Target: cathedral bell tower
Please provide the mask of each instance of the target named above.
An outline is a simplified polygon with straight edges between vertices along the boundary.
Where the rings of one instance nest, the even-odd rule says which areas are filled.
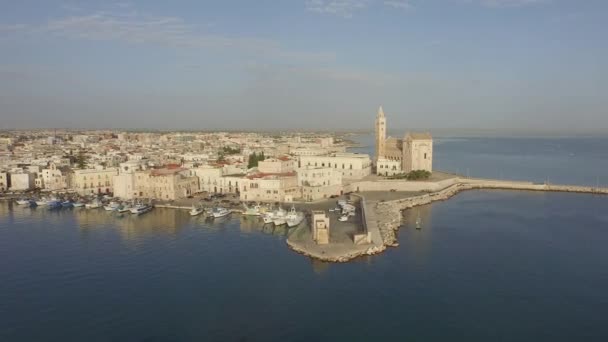
[[[379,159],[385,156],[386,132],[386,119],[382,107],[380,105],[377,115],[375,123],[375,153],[374,160],[376,164]]]

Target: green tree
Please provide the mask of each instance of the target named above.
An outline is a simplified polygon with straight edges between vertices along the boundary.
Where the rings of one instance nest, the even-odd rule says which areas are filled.
[[[89,158],[85,155],[84,151],[80,150],[78,153],[78,154],[75,159],[76,165],[79,166],[77,167],[82,169],[86,168],[87,164],[87,159]]]

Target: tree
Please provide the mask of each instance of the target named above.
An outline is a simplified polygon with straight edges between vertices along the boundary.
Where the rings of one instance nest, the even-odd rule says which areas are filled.
[[[257,166],[257,156],[255,152],[254,153],[249,155],[248,160],[248,168],[251,168]]]
[[[78,153],[78,154],[75,159],[76,165],[77,163],[78,168],[84,169],[87,165],[87,161],[88,157],[84,154],[84,151],[80,150]]]
[[[407,179],[410,180],[423,180],[427,179],[431,176],[431,172],[430,172],[426,170],[414,170],[407,174]]]

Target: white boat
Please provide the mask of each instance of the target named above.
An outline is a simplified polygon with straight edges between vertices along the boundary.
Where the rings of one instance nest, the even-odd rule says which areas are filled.
[[[123,205],[121,206],[116,210],[120,213],[129,212],[130,212],[130,210],[134,207],[132,207],[128,205]]]
[[[40,206],[44,206],[48,204],[48,200],[44,198],[42,198],[40,199],[36,201],[35,200],[36,205]]]
[[[280,226],[286,224],[287,211],[280,207],[279,208],[279,209],[274,212],[273,221],[274,225],[276,226]]]
[[[294,227],[300,224],[304,219],[304,214],[301,212],[296,211],[295,207],[293,205],[290,211],[287,215],[286,218],[286,222],[289,228],[290,227]]]
[[[344,222],[348,220],[348,215],[343,215],[339,217],[338,220],[339,221]]]
[[[226,216],[230,214],[231,213],[228,209],[221,207],[216,207],[218,208],[214,208],[212,214],[214,218],[218,218]]]
[[[102,205],[101,200],[100,202],[97,198],[90,203],[85,204],[85,207],[88,209],[96,209],[101,207]]]
[[[74,204],[73,202],[73,207],[77,208],[82,207],[86,206],[85,205],[84,203],[80,202],[75,202]]]
[[[263,216],[263,220],[265,224],[268,224],[273,223],[274,216],[274,212],[271,211],[266,213]]]
[[[191,216],[196,216],[204,212],[204,208],[200,207],[195,207],[193,206],[189,213],[190,213]]]
[[[258,205],[256,205],[252,207],[247,206],[244,202],[243,205],[245,209],[245,210],[243,213],[243,215],[252,216],[260,216],[261,214],[261,207]]]
[[[115,211],[119,209],[120,205],[118,202],[111,201],[109,205],[104,206],[104,209],[107,211]]]
[[[28,205],[30,204],[30,200],[26,199],[20,199],[16,200],[16,202],[18,205]]]
[[[130,212],[133,214],[140,215],[147,212],[151,211],[153,208],[152,206],[143,204],[139,204],[131,208]]]

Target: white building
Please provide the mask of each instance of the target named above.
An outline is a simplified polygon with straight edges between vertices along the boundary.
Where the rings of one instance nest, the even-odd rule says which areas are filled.
[[[52,190],[60,190],[68,188],[68,179],[67,168],[63,168],[63,170],[54,163],[51,163],[48,168],[41,170],[40,176],[42,183],[40,187],[45,189]]]
[[[270,175],[259,173],[261,174],[248,176],[241,179],[240,184],[240,197],[241,201],[272,202],[291,202],[296,198],[301,196],[296,174],[295,173],[285,174],[278,174]]]
[[[307,201],[312,201],[327,198],[333,195],[342,195],[342,172],[329,167],[322,167],[306,166],[297,170],[298,179],[298,184],[301,188],[301,197]]]
[[[280,157],[278,158],[273,158],[267,159],[263,161],[258,162],[258,171],[262,173],[272,174],[287,173],[294,172],[296,165],[296,161],[287,157]]]
[[[199,187],[199,179],[189,170],[181,168],[164,168],[142,171],[135,172],[135,182],[136,194],[138,198],[144,198],[166,200],[174,200],[187,197],[197,192]]]
[[[113,186],[114,176],[118,174],[118,168],[107,168],[105,169],[79,169],[73,171],[71,187],[77,192],[82,195],[106,193],[105,194],[113,193]]]
[[[21,172],[19,173],[11,173],[10,175],[11,185],[10,189],[14,191],[23,191],[33,189],[35,186],[35,174],[28,172]]]
[[[205,165],[191,170],[199,179],[199,192],[220,193],[237,193],[239,188],[239,181],[244,175],[241,169],[228,165],[222,167]]]
[[[137,197],[138,192],[136,188],[135,176],[135,172],[140,171],[143,169],[141,162],[137,161],[127,161],[119,165],[119,173],[113,176],[114,196],[124,199],[133,199]]]
[[[328,167],[340,172],[341,172],[343,179],[360,179],[371,174],[371,169],[372,163],[368,154],[346,153],[337,153],[327,156],[299,156],[299,167],[301,168],[306,166],[323,167]]]

